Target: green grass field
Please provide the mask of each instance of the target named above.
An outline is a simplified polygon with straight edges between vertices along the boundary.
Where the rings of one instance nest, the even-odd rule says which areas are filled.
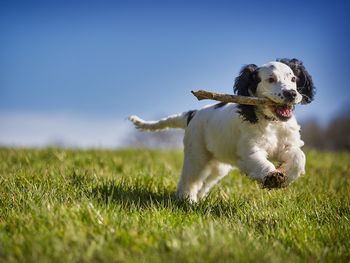
[[[174,199],[174,193],[179,176],[183,154],[177,151],[124,150],[116,151],[93,150],[88,151],[53,149],[33,150],[7,149],[1,148],[0,156],[0,261],[5,262],[320,262],[350,262],[350,153],[319,153],[311,151],[307,153],[307,175],[299,179],[291,186],[282,190],[265,190],[246,177],[234,172],[213,189],[208,198],[198,204],[192,205]]]

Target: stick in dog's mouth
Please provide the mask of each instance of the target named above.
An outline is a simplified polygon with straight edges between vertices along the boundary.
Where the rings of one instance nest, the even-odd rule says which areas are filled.
[[[221,101],[221,102],[234,103],[248,105],[256,105],[277,106],[281,106],[281,104],[278,104],[266,98],[251,97],[226,94],[221,93],[211,92],[203,90],[199,90],[197,91],[191,91],[191,92],[198,100],[202,100],[207,99]]]

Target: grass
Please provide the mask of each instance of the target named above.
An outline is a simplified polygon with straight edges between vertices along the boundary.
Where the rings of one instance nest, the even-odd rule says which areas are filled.
[[[350,153],[320,153],[312,151],[307,153],[307,175],[299,179],[291,186],[283,190],[271,191],[260,189],[256,183],[236,172],[227,177],[214,189],[206,200],[194,205],[176,200],[173,195],[181,168],[182,153],[177,151],[127,150],[114,151],[92,150],[87,151],[55,149],[31,150],[1,148],[0,153],[0,261],[5,262],[319,262],[350,262]]]

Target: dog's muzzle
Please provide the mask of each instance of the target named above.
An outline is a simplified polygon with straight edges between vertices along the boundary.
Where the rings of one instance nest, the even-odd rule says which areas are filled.
[[[297,96],[297,92],[294,90],[283,90],[283,92],[282,92],[286,102],[289,103],[293,103],[295,100]]]

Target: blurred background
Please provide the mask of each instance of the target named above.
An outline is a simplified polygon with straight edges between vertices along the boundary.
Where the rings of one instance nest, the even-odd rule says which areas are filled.
[[[349,77],[350,11],[348,1],[77,1],[8,1],[2,0],[0,7],[0,146],[35,147],[53,146],[86,148],[95,147],[111,148],[136,146],[157,147],[179,147],[182,139],[182,131],[141,134],[135,131],[127,119],[127,115],[136,114],[146,119],[156,119],[171,114],[201,107],[211,102],[199,102],[189,93],[193,89],[203,89],[231,93],[233,81],[242,66],[251,63],[260,65],[278,58],[299,58],[312,75],[317,91],[315,102],[306,106],[297,106],[296,115],[302,126],[302,136],[308,147],[330,150],[350,150],[350,88],[347,83]]]

